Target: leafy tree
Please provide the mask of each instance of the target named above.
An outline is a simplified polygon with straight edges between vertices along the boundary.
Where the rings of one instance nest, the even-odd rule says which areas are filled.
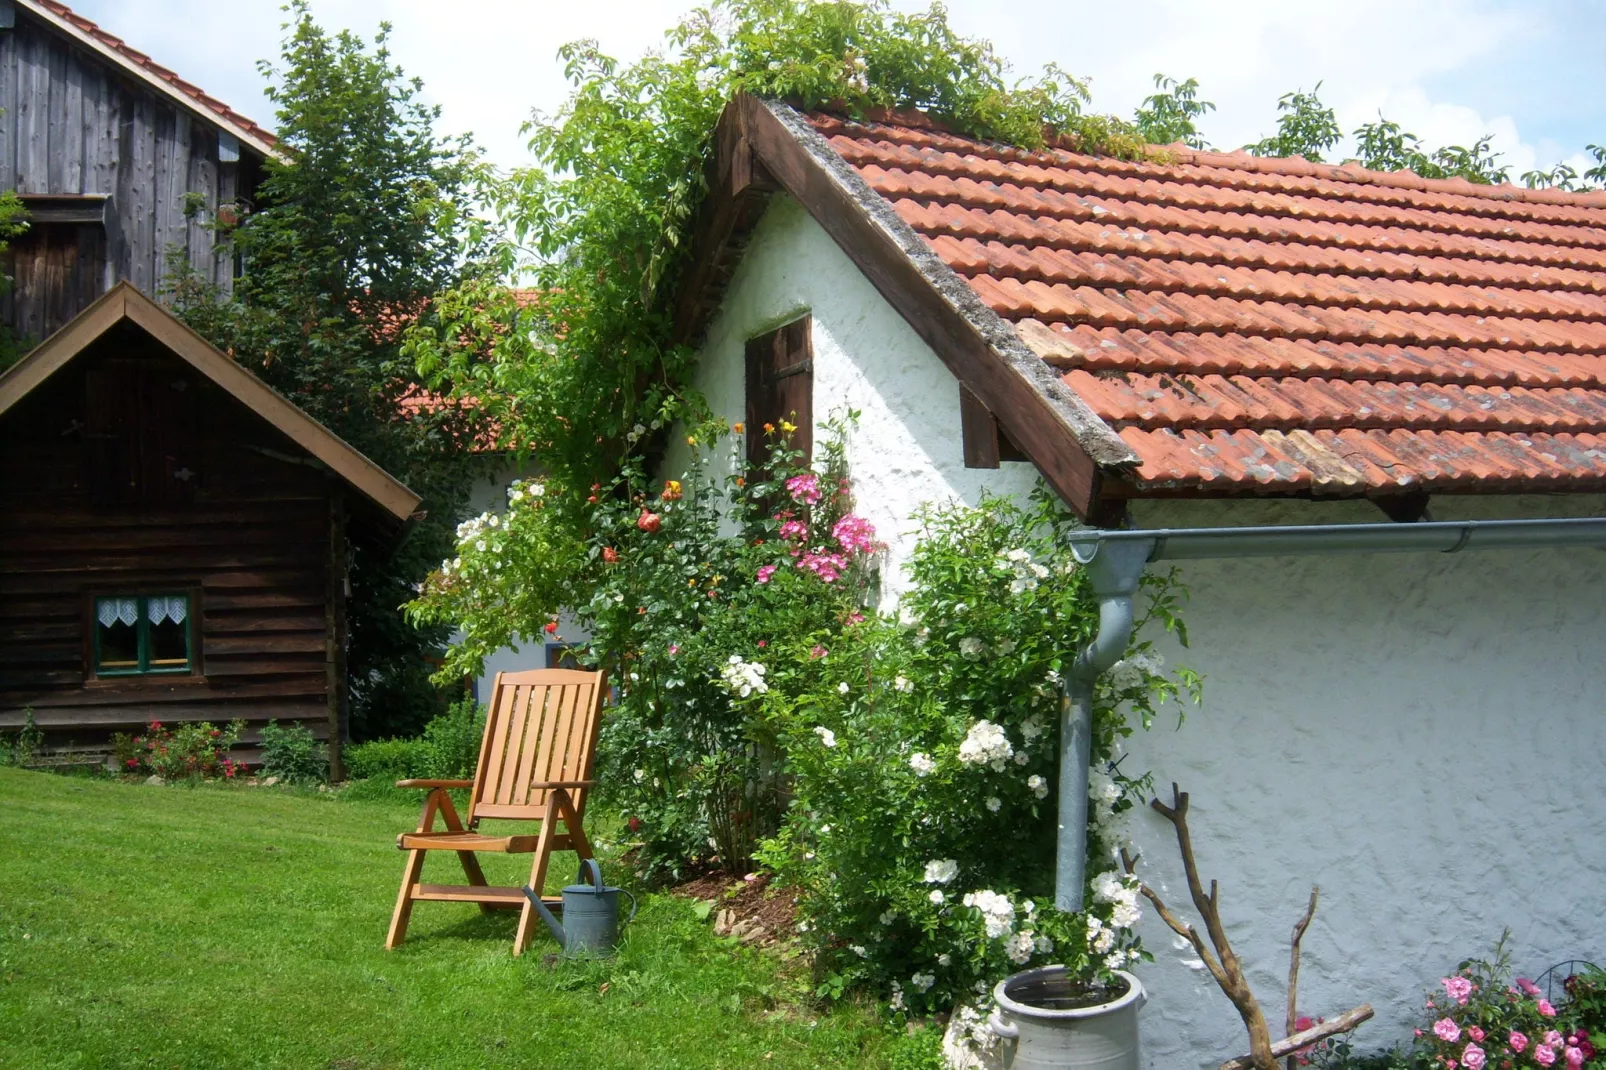
[[[1333,109],[1324,106],[1318,96],[1321,86],[1320,82],[1309,92],[1298,90],[1282,95],[1277,104],[1279,114],[1277,134],[1245,147],[1252,155],[1268,157],[1285,157],[1300,156],[1311,162],[1324,162],[1324,154],[1338,144],[1343,135]]]
[[[304,0],[293,0],[280,65],[260,64],[276,106],[283,162],[269,160],[258,207],[233,234],[248,266],[230,301],[220,301],[189,273],[174,279],[175,305],[191,324],[420,495],[424,512],[398,549],[354,544],[350,620],[351,729],[356,738],[415,730],[445,708],[445,697],[430,683],[427,656],[445,646],[445,627],[410,625],[398,610],[453,544],[454,529],[480,465],[475,446],[488,431],[482,417],[465,404],[431,404],[400,344],[404,322],[422,313],[434,295],[459,283],[472,246],[468,218],[477,163],[467,139],[443,140],[433,130],[439,112],[418,102],[421,86],[389,61],[386,24],[369,47],[348,31],[331,36],[315,23]]]
[[[1163,145],[1180,142],[1194,149],[1207,149],[1208,143],[1198,131],[1195,120],[1215,109],[1214,103],[1198,99],[1198,84],[1196,79],[1190,78],[1182,82],[1156,72],[1153,79],[1157,92],[1147,97],[1136,111],[1135,124],[1140,136],[1150,143]]]
[[[1496,184],[1507,180],[1509,168],[1496,163],[1500,154],[1491,150],[1492,135],[1485,135],[1469,147],[1451,145],[1429,152],[1424,149],[1420,138],[1380,115],[1377,122],[1364,124],[1355,131],[1360,162],[1367,168],[1386,171],[1409,170],[1423,177],[1437,179],[1460,177],[1479,184]]]

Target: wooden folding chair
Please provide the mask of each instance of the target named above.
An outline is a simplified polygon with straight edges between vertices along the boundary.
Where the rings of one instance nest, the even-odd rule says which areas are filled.
[[[594,854],[581,824],[590,788],[606,673],[551,669],[497,674],[474,780],[402,780],[397,786],[429,789],[417,831],[398,835],[397,848],[409,852],[385,947],[392,950],[403,942],[413,904],[418,900],[479,903],[482,910],[521,909],[514,945],[515,956],[527,949],[538,917],[519,887],[489,887],[474,852],[534,853],[529,885],[541,890],[553,850],[576,850],[583,859]],[[420,884],[425,855],[431,851],[456,851],[467,876],[468,885]],[[483,835],[476,831],[481,818],[539,821],[539,833],[531,835]],[[447,791],[451,788],[472,788],[467,826],[462,823]],[[437,814],[444,819],[444,831],[432,828]],[[544,897],[548,903],[559,903],[558,897]]]

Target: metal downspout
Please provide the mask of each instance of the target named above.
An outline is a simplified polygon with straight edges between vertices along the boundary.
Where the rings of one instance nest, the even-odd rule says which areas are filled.
[[[1063,911],[1083,910],[1086,876],[1087,818],[1093,696],[1096,678],[1119,660],[1130,643],[1134,619],[1133,601],[1154,543],[1145,540],[1121,543],[1073,545],[1073,554],[1086,570],[1092,590],[1099,603],[1099,630],[1093,639],[1078,653],[1066,680],[1062,706],[1056,882],[1056,906]]]

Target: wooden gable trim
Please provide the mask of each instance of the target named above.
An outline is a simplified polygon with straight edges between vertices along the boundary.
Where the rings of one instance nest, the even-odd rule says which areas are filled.
[[[126,318],[291,439],[376,505],[403,523],[416,511],[421,498],[207,341],[125,280],[114,287],[0,377],[0,416],[105,333]]]
[[[108,64],[199,119],[233,136],[264,157],[286,162],[285,157],[273,144],[225,116],[207,108],[195,99],[180,91],[154,73],[60,15],[35,0],[14,0],[15,5],[22,8],[51,29],[91,52]]]
[[[1102,502],[1105,478],[1137,467],[1139,460],[1129,447],[1026,346],[1013,327],[985,305],[967,282],[954,273],[802,116],[792,108],[743,93],[727,104],[716,143],[752,152],[752,168],[795,197],[985,409],[996,416],[1002,428],[1080,518],[1097,521],[1109,512]],[[711,186],[711,200],[722,195],[721,187]],[[701,299],[682,293],[682,305]],[[722,169],[740,167],[739,160],[723,163]],[[717,203],[707,210],[712,215],[722,211]]]

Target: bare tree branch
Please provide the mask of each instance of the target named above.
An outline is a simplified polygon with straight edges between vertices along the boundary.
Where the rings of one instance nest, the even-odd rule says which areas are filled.
[[[1374,1015],[1373,1008],[1368,1004],[1363,1004],[1328,1022],[1324,1022],[1272,1044],[1271,1051],[1275,1058],[1290,1054],[1332,1036],[1351,1031]],[[1243,1055],[1221,1064],[1220,1070],[1251,1070],[1255,1065],[1252,1055]]]
[[[1285,1037],[1292,1037],[1296,1032],[1298,1019],[1297,1002],[1298,978],[1300,964],[1302,939],[1312,920],[1318,904],[1319,887],[1313,887],[1306,912],[1293,929],[1291,940]],[[1297,1058],[1290,1054],[1285,1070],[1297,1070]]]

